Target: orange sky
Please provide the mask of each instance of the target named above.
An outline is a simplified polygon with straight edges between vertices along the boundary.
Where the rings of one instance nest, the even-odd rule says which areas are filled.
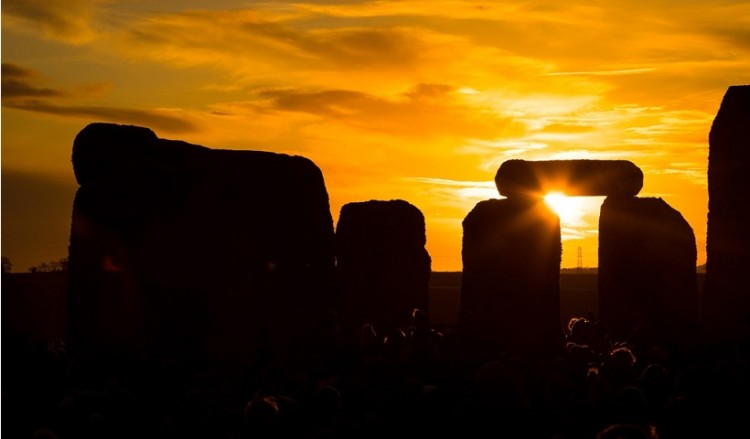
[[[705,262],[707,135],[727,86],[750,82],[750,4],[738,1],[657,1],[565,2],[381,1],[245,2],[215,1],[83,0],[51,1],[7,0],[2,5],[2,253],[14,262],[14,271],[25,271],[29,265],[66,256],[72,198],[76,187],[69,160],[74,134],[91,121],[104,121],[149,126],[162,138],[180,139],[216,148],[260,149],[310,157],[324,172],[335,220],[343,203],[373,199],[404,198],[423,210],[427,220],[428,247],[435,270],[461,270],[461,221],[477,201],[498,196],[492,180],[499,164],[508,159],[604,158],[633,160],[646,174],[642,196],[660,196],[681,212],[695,230],[700,264]],[[575,266],[577,246],[582,246],[584,265],[596,266],[598,211],[602,198],[576,199],[579,210],[563,223],[563,266]]]

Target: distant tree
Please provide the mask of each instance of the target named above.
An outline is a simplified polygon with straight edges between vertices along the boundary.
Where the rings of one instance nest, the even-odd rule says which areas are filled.
[[[30,267],[28,271],[31,273],[46,272],[51,272],[66,271],[68,268],[68,258],[63,258],[56,261],[44,262],[38,265]]]
[[[2,273],[9,273],[12,269],[13,264],[12,263],[8,257],[3,256],[2,259]]]

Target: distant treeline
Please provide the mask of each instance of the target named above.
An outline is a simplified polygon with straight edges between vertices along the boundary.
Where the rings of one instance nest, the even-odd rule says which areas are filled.
[[[585,267],[581,268],[561,268],[561,273],[564,274],[576,273],[597,274],[598,272],[598,267]],[[433,271],[431,274],[432,277],[456,276],[461,274],[461,271]],[[703,264],[696,267],[696,273],[705,273],[706,269],[706,264]]]
[[[580,268],[561,268],[560,270],[561,274],[577,273],[596,274],[598,273],[598,267],[584,267]]]

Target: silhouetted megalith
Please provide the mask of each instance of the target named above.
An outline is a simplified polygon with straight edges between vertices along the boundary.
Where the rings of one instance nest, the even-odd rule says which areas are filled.
[[[559,218],[544,203],[537,200],[523,198],[497,199],[479,202],[463,220],[463,273],[461,291],[461,310],[472,313],[477,323],[511,349],[542,351],[553,348],[561,342],[559,280],[562,249]]]
[[[425,221],[422,212],[415,206],[403,200],[372,201],[347,203],[342,207],[336,229],[336,246],[337,272],[340,285],[340,295],[337,301],[341,318],[345,326],[358,328],[362,323],[371,323],[380,331],[395,327],[408,326],[411,322],[411,313],[415,307],[428,311],[429,299],[429,279],[431,268],[431,259],[425,247],[426,242]]]
[[[554,191],[563,192],[569,196],[598,196],[605,195],[636,196],[643,186],[643,173],[635,164],[625,160],[563,160],[541,161],[509,160],[502,163],[496,174],[495,181],[500,194],[507,197],[522,196],[541,196]]]
[[[614,339],[620,341],[637,337],[647,337],[647,342],[684,343],[695,340],[698,322],[699,304],[696,275],[697,250],[693,230],[678,211],[672,208],[660,198],[607,197],[602,205],[599,223],[599,298],[600,320]]]
[[[107,346],[114,350],[133,352],[143,351],[147,340],[146,297],[143,290],[135,285],[132,271],[124,269],[128,261],[124,235],[120,230],[127,226],[122,217],[130,204],[111,196],[107,190],[93,185],[78,188],[74,199],[69,254],[68,335],[74,348],[82,347],[87,350]]]
[[[147,128],[106,124],[90,124],[79,133],[73,145],[73,165],[80,187],[74,207],[70,251],[71,337],[82,344],[95,343],[114,308],[104,308],[103,296],[123,295],[119,302],[132,302],[133,309],[143,315],[143,323],[120,329],[120,336],[128,339],[127,330],[141,331],[151,348],[158,349],[184,344],[198,353],[223,361],[252,361],[262,343],[262,334],[267,334],[276,355],[284,355],[293,343],[312,333],[318,320],[331,309],[332,277],[334,266],[334,234],[326,189],[320,170],[307,158],[265,152],[216,150],[177,141],[159,139]]]
[[[709,134],[708,188],[709,198],[708,204],[707,257],[706,277],[702,305],[703,320],[710,337],[718,341],[734,341],[750,337],[750,233],[750,123],[750,85],[728,87]]]

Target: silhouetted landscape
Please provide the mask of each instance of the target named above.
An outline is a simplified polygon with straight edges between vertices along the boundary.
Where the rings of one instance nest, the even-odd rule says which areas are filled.
[[[178,437],[182,438],[327,437],[385,437],[642,438],[725,437],[741,434],[750,405],[750,216],[750,85],[729,87],[709,135],[708,257],[704,275],[698,273],[696,235],[681,213],[662,199],[637,196],[650,176],[630,161],[598,160],[505,161],[494,178],[499,193],[507,198],[479,201],[463,220],[462,272],[434,272],[426,244],[425,217],[418,207],[403,199],[345,203],[334,228],[324,175],[314,162],[304,157],[256,151],[228,151],[159,138],[149,128],[101,123],[88,124],[73,140],[72,164],[79,187],[73,205],[68,262],[58,271],[3,275],[4,432],[8,437],[83,438]],[[565,189],[578,196],[606,196],[599,219],[599,268],[561,271],[561,219],[542,201],[546,192]]]

